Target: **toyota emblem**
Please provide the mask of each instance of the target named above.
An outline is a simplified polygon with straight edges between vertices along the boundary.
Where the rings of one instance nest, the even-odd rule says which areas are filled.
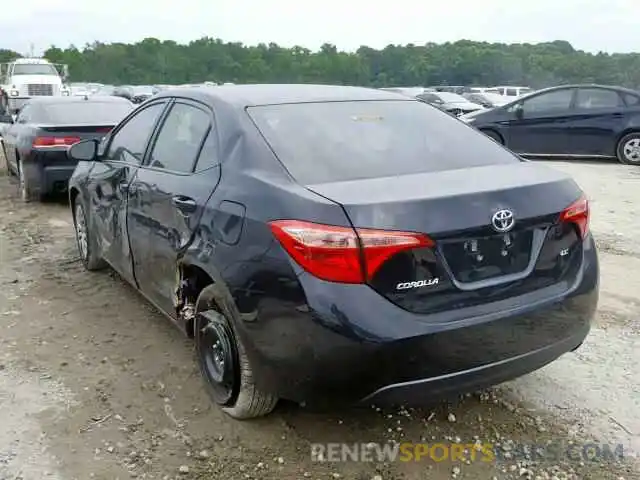
[[[514,213],[510,210],[506,209],[501,209],[494,213],[492,217],[492,225],[495,230],[500,233],[505,233],[510,231],[514,227],[515,221]]]

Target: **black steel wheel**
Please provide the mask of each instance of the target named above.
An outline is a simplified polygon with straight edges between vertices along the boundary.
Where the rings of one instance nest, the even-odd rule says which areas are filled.
[[[210,392],[213,399],[218,405],[227,406],[233,403],[237,395],[240,375],[237,352],[232,332],[222,315],[212,310],[198,313],[196,320],[197,324],[196,333],[196,349],[202,374],[210,388]]]
[[[259,417],[269,414],[276,406],[279,397],[273,392],[268,392],[258,386],[244,345],[231,320],[231,315],[227,316],[216,301],[221,294],[215,283],[202,289],[196,302],[196,318],[193,326],[197,357],[201,373],[205,382],[207,391],[214,402],[219,405],[224,412],[233,418],[240,420],[245,420]]]

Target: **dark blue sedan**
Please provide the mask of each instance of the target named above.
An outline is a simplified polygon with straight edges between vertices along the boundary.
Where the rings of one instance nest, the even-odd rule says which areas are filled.
[[[640,165],[640,92],[620,87],[596,85],[565,85],[537,91],[495,109],[476,112],[464,116],[463,120],[515,152],[525,156],[601,158],[615,158],[622,163]]]

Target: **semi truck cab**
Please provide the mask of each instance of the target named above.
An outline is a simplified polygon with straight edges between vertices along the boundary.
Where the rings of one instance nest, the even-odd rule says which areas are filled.
[[[51,63],[45,59],[35,58],[20,58],[8,63],[0,64],[0,113],[16,114],[30,98],[42,96],[58,96],[69,95],[69,89],[64,85],[69,73],[67,65]]]

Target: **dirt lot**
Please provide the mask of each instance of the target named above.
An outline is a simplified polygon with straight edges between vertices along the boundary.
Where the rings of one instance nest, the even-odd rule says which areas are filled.
[[[190,343],[113,273],[85,273],[78,262],[70,217],[64,199],[40,205],[21,205],[14,184],[0,175],[0,480],[143,479],[378,479],[519,478],[542,479],[640,479],[636,453],[640,450],[640,377],[636,369],[640,355],[638,337],[640,321],[640,169],[613,164],[548,163],[572,174],[594,200],[592,228],[601,247],[602,285],[598,322],[584,347],[542,370],[502,386],[433,409],[392,411],[346,409],[329,413],[315,413],[285,405],[266,419],[250,422],[232,421],[210,405],[197,372]],[[497,442],[503,460],[497,463],[469,462],[317,463],[310,458],[311,442],[387,442],[393,440],[419,442]],[[518,444],[564,446],[574,443],[623,444],[625,460],[575,458],[516,454]]]

